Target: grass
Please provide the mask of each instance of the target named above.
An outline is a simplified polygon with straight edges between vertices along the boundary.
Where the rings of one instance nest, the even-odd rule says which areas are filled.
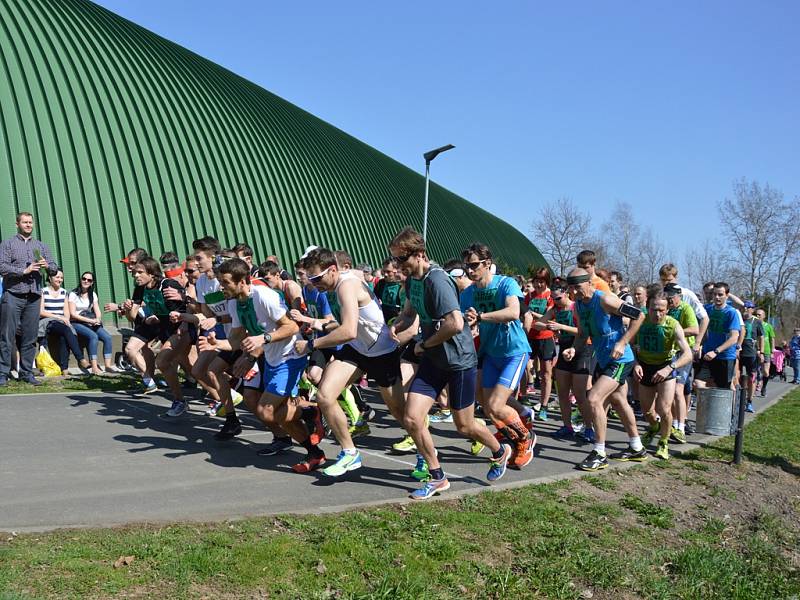
[[[764,508],[751,519],[724,519],[700,503],[690,512],[691,522],[682,526],[672,508],[631,493],[631,485],[646,491],[666,480],[681,486],[671,470],[690,476],[711,477],[720,460],[730,460],[732,441],[722,440],[673,462],[670,472],[648,465],[626,471],[626,477],[592,476],[494,493],[488,492],[442,502],[376,508],[335,515],[263,518],[213,524],[177,524],[163,527],[139,526],[20,535],[0,544],[0,598],[183,597],[376,598],[601,598],[676,598],[775,599],[800,595],[796,560],[800,533]],[[800,438],[800,393],[796,392],[754,420],[746,432],[745,455],[753,468],[792,470],[800,466],[796,440]],[[133,564],[114,569],[113,564],[120,556],[134,556]],[[679,489],[688,494],[699,486],[690,485]]]
[[[8,386],[0,387],[0,395],[54,393],[78,391],[97,391],[110,392],[126,390],[135,386],[141,380],[127,374],[116,374],[112,376],[89,376],[73,377],[69,379],[55,378],[38,378],[43,384],[39,386],[34,386],[9,379]]]

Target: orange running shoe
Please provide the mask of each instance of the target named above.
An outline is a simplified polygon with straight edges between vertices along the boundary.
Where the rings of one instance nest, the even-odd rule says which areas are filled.
[[[292,466],[292,470],[296,473],[304,474],[315,470],[321,467],[326,461],[324,454],[319,456],[314,456],[308,455],[304,461]]]
[[[530,463],[534,457],[533,452],[537,439],[535,434],[530,434],[527,439],[516,443],[513,457],[509,464],[510,467],[517,469],[521,469]]]

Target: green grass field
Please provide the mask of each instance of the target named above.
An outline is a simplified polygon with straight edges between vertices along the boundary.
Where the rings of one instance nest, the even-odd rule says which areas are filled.
[[[795,392],[751,422],[746,431],[745,465],[731,467],[732,440],[725,437],[706,449],[620,471],[612,470],[577,480],[471,495],[455,500],[377,508],[334,515],[248,519],[234,522],[66,531],[3,537],[0,547],[0,598],[56,597],[61,598],[113,597],[202,598],[276,597],[283,598],[627,598],[774,599],[800,596],[800,528],[797,517],[800,507],[800,392]],[[132,555],[132,564],[114,567],[115,560]]]
[[[56,393],[78,391],[95,391],[112,392],[126,390],[141,384],[141,378],[126,374],[115,374],[111,376],[99,375],[73,377],[69,379],[55,378],[39,378],[43,385],[33,386],[15,381],[9,381],[8,385],[0,388],[0,395]]]

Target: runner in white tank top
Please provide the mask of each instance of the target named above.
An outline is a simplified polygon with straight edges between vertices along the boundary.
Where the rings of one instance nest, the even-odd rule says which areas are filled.
[[[354,274],[340,272],[334,252],[323,248],[317,248],[309,253],[303,262],[310,283],[327,294],[332,313],[336,320],[327,322],[322,326],[326,335],[311,341],[297,341],[297,352],[304,353],[317,349],[343,347],[335,354],[335,359],[326,366],[319,384],[317,402],[342,449],[335,463],[322,471],[326,476],[337,477],[361,467],[361,458],[352,441],[346,417],[337,401],[338,396],[365,373],[376,381],[383,399],[392,414],[400,424],[404,424],[404,398],[400,370],[400,355],[396,344],[392,339],[381,310],[368,286]]]

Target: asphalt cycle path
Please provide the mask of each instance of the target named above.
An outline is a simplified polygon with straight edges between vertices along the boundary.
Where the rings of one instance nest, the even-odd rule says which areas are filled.
[[[246,430],[233,441],[219,442],[213,438],[223,419],[204,416],[205,404],[193,402],[185,416],[174,420],[164,415],[171,402],[164,396],[75,392],[63,394],[0,395],[0,531],[35,531],[59,528],[184,521],[211,521],[269,514],[334,512],[361,506],[409,501],[406,496],[420,485],[409,476],[416,456],[391,454],[390,447],[403,434],[374,393],[365,394],[377,413],[370,424],[373,433],[356,439],[363,456],[363,467],[333,481],[318,472],[305,475],[294,474],[289,468],[305,456],[302,448],[268,458],[255,453],[273,438],[246,410],[239,411]],[[509,469],[502,480],[491,486],[486,480],[488,450],[475,457],[469,453],[469,443],[456,432],[453,424],[432,424],[436,444],[452,488],[440,498],[453,498],[465,494],[583,475],[575,466],[591,449],[591,445],[557,440],[551,436],[561,423],[552,419],[546,423],[537,422],[536,459],[521,471]],[[795,386],[772,380],[766,398],[756,397],[754,404],[760,412]],[[609,453],[625,448],[627,442],[619,421],[609,421]],[[670,445],[671,449],[688,449],[711,438],[694,434],[686,446]],[[328,439],[322,445],[328,459],[334,459],[340,447]],[[611,461],[613,467],[630,464]]]

